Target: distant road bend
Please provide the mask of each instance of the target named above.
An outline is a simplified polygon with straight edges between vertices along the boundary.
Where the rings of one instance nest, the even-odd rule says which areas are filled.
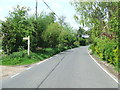
[[[68,50],[60,53],[54,56],[48,60],[40,64],[37,64],[28,70],[25,71],[14,77],[3,80],[2,85],[3,88],[118,88],[118,84],[107,74],[92,60],[88,53],[88,46],[84,46],[77,48]]]

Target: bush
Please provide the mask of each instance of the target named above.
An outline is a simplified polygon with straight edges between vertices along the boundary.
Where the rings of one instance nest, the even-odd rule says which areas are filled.
[[[75,47],[81,46],[80,45],[79,41],[75,41],[74,44]]]
[[[119,60],[118,62],[119,54],[118,56],[119,52],[118,54],[118,48],[117,43],[113,40],[109,41],[108,39],[96,38],[94,42],[96,42],[90,46],[90,49],[92,49],[92,52],[98,55],[102,60],[106,61],[111,64],[115,66],[117,68],[120,66],[118,64]]]
[[[65,47],[61,48],[44,48],[35,52],[36,53],[30,52],[30,54],[28,57],[27,50],[19,51],[20,52],[15,52],[9,55],[5,56],[4,57],[0,59],[0,62],[3,62],[0,64],[5,65],[19,65],[32,64],[45,59],[50,57],[51,56],[52,56],[62,51],[69,49],[71,47]]]
[[[24,51],[16,52],[15,52],[12,54],[5,56],[1,59],[2,63],[2,65],[21,65],[34,63],[39,61],[43,59],[45,59],[39,55],[38,55],[35,53],[30,52],[30,54],[28,57],[27,52],[25,49]]]

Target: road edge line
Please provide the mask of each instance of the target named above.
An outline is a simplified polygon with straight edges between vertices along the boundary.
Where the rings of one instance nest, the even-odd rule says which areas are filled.
[[[38,65],[42,63],[45,62],[51,58],[47,58],[49,59],[46,59],[35,64]]]
[[[53,58],[54,56],[60,56],[58,54],[61,53],[60,51],[60,52],[48,58],[41,61],[35,64],[38,65],[45,62]],[[71,48],[70,50],[72,50]],[[64,52],[63,50],[62,52]],[[64,50],[67,51],[67,50]],[[69,49],[68,49],[69,50]]]
[[[105,69],[103,67],[91,56],[89,50],[88,52],[89,56],[95,61],[93,62],[96,62],[99,67],[110,76],[113,80],[119,84],[118,80],[117,79],[112,76],[114,75],[112,75]]]
[[[20,74],[21,73],[18,73],[12,76],[10,77],[12,78]]]
[[[33,67],[30,67],[25,70],[28,70],[32,68]]]

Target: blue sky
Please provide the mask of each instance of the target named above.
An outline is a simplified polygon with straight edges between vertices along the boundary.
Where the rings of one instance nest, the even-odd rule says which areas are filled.
[[[72,0],[44,0],[51,8],[59,17],[63,15],[64,16],[66,17],[66,22],[68,22],[74,29],[78,29],[79,25],[75,22],[74,17],[73,19],[75,12],[74,7],[71,6],[69,2]],[[14,10],[12,8],[17,6],[18,5],[23,6],[30,7],[31,10],[30,10],[29,14],[35,14],[35,4],[36,0],[2,0],[0,4],[0,20],[5,20],[5,17],[8,16],[9,11],[10,11]],[[42,10],[43,11],[48,13],[51,12],[47,7],[42,1],[43,0],[38,0],[38,12],[39,14]]]

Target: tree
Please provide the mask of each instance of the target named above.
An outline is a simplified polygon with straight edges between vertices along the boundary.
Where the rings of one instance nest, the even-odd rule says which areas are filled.
[[[2,21],[0,19],[0,37],[2,37],[2,32],[1,27]]]
[[[48,25],[52,23],[54,23],[55,19],[54,13],[49,13],[47,16],[43,11],[38,17],[36,20],[34,17],[31,17],[32,22],[34,26],[35,33],[33,33],[33,40],[34,38],[33,43],[33,47],[34,47],[33,51],[36,49],[34,48],[41,47],[45,47],[46,45],[46,44],[42,38],[41,36],[42,36],[43,31],[45,31],[46,30]]]
[[[58,39],[59,41],[59,47],[61,47],[65,46],[70,47],[71,46],[72,47],[73,46],[75,41],[76,41],[76,37],[74,32],[70,29],[65,27],[64,26],[60,34]]]
[[[120,56],[118,55],[120,50],[119,48],[118,50],[119,44],[120,46],[119,41],[120,41],[119,36],[120,32],[119,27],[119,15],[118,13],[120,9],[119,4],[119,2],[100,2],[100,0],[98,0],[94,2],[75,2],[75,1],[71,4],[76,8],[77,14],[75,17],[75,18],[77,21],[78,22],[84,26],[86,26],[90,28],[91,30],[89,31],[90,37],[92,41],[92,45],[91,48],[93,52],[94,53],[98,54],[100,57],[101,58],[109,63],[113,64],[117,69],[119,66],[119,72],[120,70],[120,64],[118,67],[119,58]]]
[[[4,34],[4,37],[2,43],[3,49],[5,53],[10,54],[10,53],[18,51],[20,46],[25,46],[25,41],[23,41],[23,37],[25,37],[32,34],[32,32],[34,29],[32,24],[29,20],[27,14],[28,16],[27,11],[29,11],[29,9],[25,7],[16,6],[18,7],[14,8],[14,11],[9,13],[9,15],[6,19],[6,21],[2,22],[2,26],[1,26],[3,34]]]
[[[65,16],[61,16],[59,19],[59,22],[61,26],[62,26],[66,24],[65,21],[66,17]]]
[[[83,34],[85,34],[85,30],[81,27],[80,26],[77,32],[77,37],[82,37]]]
[[[118,3],[116,2],[98,2],[100,1],[92,2],[81,2],[77,1],[79,2],[73,2],[72,5],[76,8],[77,14],[75,16],[75,20],[81,24],[81,25],[91,28],[91,38],[94,39],[96,37],[101,37],[101,33],[105,32],[107,33],[111,33],[110,30],[113,30],[113,29],[109,29],[114,25],[116,25],[116,29],[114,26],[114,32],[115,30],[119,30],[117,28],[118,24],[117,26],[118,18]],[[114,19],[114,20],[111,19],[115,18]],[[112,22],[111,24],[109,23]]]
[[[47,46],[54,47],[55,47],[59,44],[59,40],[58,39],[60,32],[61,34],[62,28],[56,21],[56,23],[52,23],[49,25],[48,25],[47,29],[43,32],[42,37],[45,42],[47,42]]]

